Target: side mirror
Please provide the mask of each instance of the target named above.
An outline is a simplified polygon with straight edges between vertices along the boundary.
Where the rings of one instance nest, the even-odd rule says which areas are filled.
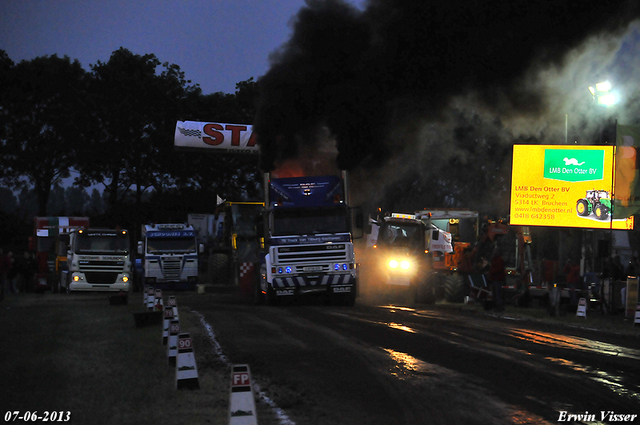
[[[198,248],[198,252],[201,253],[205,252],[204,251],[204,244],[199,244]]]
[[[143,243],[142,241],[138,241],[137,251],[139,255],[142,255],[143,253]]]

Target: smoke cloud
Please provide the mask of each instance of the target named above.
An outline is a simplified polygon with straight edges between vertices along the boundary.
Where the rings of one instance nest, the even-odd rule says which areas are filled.
[[[352,182],[362,186],[351,193],[369,201],[383,194],[392,206],[428,207],[417,202],[443,206],[458,206],[490,188],[501,194],[509,187],[511,147],[513,143],[592,143],[603,122],[614,119],[633,125],[640,115],[640,93],[634,69],[638,69],[640,2],[633,0],[592,1],[560,0],[451,0],[444,3],[426,0],[369,0],[363,12],[339,0],[309,0],[292,21],[293,34],[290,40],[271,56],[271,70],[258,81],[261,95],[254,128],[260,144],[262,168],[268,172],[293,159],[307,160],[319,152],[327,152],[327,139],[336,146],[335,168],[351,170]],[[607,78],[627,96],[615,111],[597,108],[586,87]],[[474,209],[503,207],[499,198],[485,197]]]

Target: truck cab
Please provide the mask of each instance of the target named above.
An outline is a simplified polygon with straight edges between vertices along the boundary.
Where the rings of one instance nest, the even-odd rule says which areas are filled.
[[[68,279],[63,286],[70,291],[121,291],[128,292],[130,287],[131,269],[130,240],[128,230],[115,228],[117,229],[76,229],[70,233],[69,248],[67,255]]]
[[[138,253],[140,257],[140,273],[143,287],[147,285],[155,288],[171,290],[195,290],[198,280],[199,271],[198,264],[198,255],[203,249],[203,245],[197,243],[196,232],[192,226],[181,223],[165,223],[157,224],[142,225],[142,240],[138,242]]]
[[[327,297],[329,301],[336,301],[353,306],[356,298],[356,264],[353,245],[353,233],[352,210],[349,206],[345,172],[341,176],[319,176],[270,179],[269,175],[265,175],[265,212],[264,223],[266,251],[261,272],[260,295],[266,298],[267,303],[272,304],[288,297],[292,298],[308,294],[319,294]]]

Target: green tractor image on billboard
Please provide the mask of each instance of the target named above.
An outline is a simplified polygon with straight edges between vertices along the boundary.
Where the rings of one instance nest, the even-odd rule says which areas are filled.
[[[584,217],[594,213],[599,220],[604,220],[608,218],[612,208],[610,196],[610,192],[603,190],[588,190],[586,193],[586,197],[578,200],[576,206],[577,215]]]

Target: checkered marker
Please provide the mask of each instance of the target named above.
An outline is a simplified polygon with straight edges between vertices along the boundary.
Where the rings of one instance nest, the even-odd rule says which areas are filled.
[[[243,277],[254,269],[254,264],[252,263],[243,262],[245,263],[241,263],[239,270],[239,276],[241,277]]]

